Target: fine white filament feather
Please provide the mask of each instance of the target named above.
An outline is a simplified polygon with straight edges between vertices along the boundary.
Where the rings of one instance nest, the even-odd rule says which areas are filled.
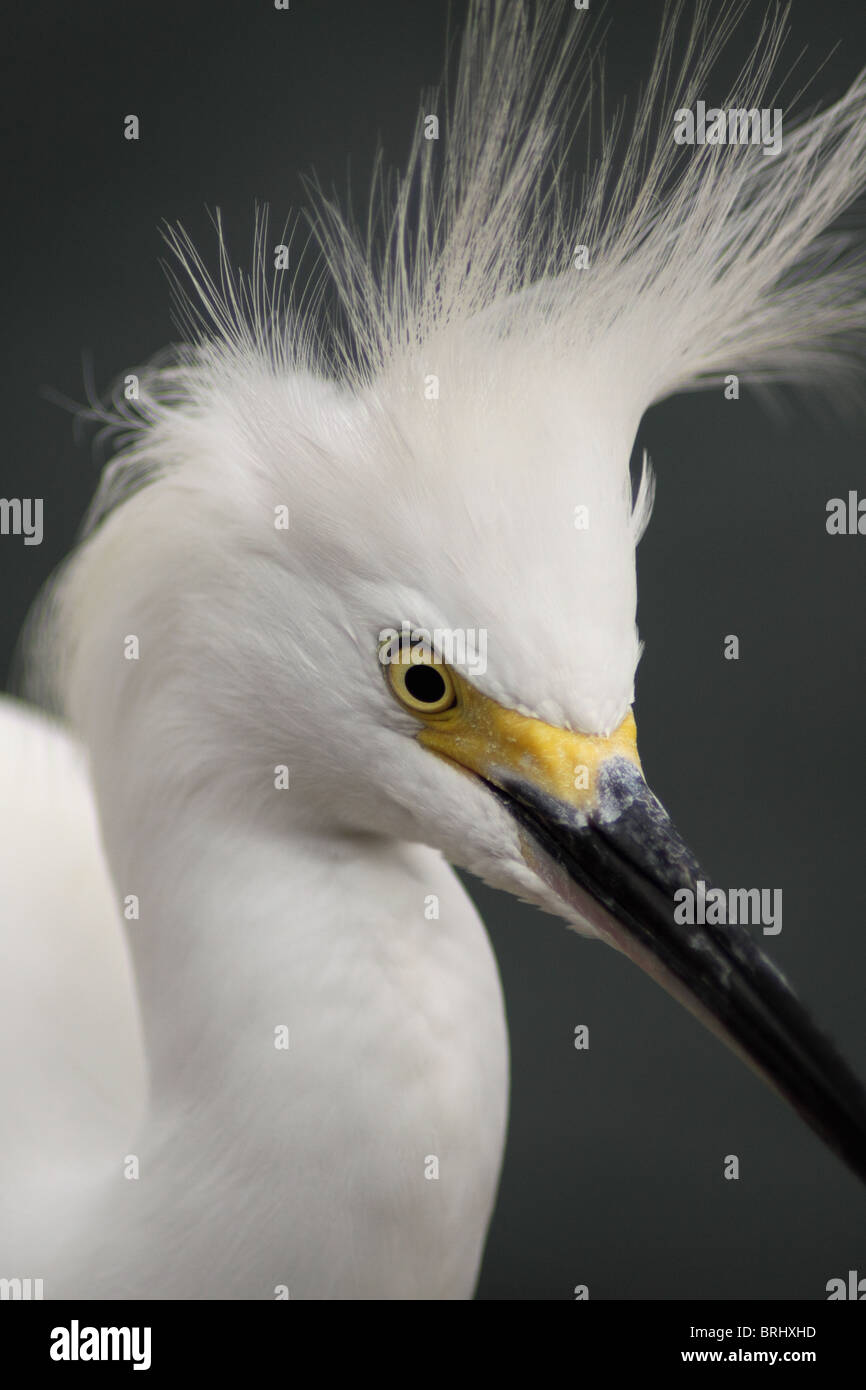
[[[109,408],[92,401],[90,414],[120,434],[127,446],[108,469],[92,515],[95,519],[144,479],[170,465],[173,433],[213,392],[252,373],[336,375],[354,389],[376,384],[416,360],[443,333],[510,341],[523,371],[544,373],[545,361],[571,364],[577,378],[590,357],[608,364],[610,376],[637,376],[643,408],[672,393],[706,384],[732,370],[753,381],[837,379],[851,366],[866,329],[866,255],[861,237],[832,226],[866,185],[866,73],[831,107],[797,123],[786,116],[782,151],[771,159],[758,147],[727,143],[681,146],[673,141],[674,113],[702,99],[722,109],[771,106],[786,30],[785,8],[767,17],[730,94],[714,88],[713,69],[748,5],[672,4],[666,13],[648,80],[629,118],[624,110],[603,125],[600,152],[583,180],[571,179],[569,154],[598,104],[591,79],[597,61],[583,15],[521,0],[473,0],[451,90],[424,98],[404,174],[388,177],[378,161],[366,224],[360,227],[333,200],[317,192],[310,220],[323,257],[318,276],[301,286],[272,266],[266,213],[257,213],[250,272],[235,271],[217,214],[218,270],[214,278],[182,227],[167,229],[178,315],[189,342],[143,372],[141,400],[130,403],[119,392]],[[441,140],[424,139],[424,112],[443,110]],[[320,305],[329,288],[340,304],[339,321],[326,322]],[[575,247],[588,248],[588,269],[573,269]]]

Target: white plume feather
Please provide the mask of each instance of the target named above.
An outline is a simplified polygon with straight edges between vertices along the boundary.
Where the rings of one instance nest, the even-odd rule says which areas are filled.
[[[696,4],[686,25],[680,3],[667,11],[649,78],[626,131],[623,114],[608,125],[594,170],[577,193],[570,186],[567,156],[581,118],[591,111],[591,55],[578,14],[564,20],[553,7],[480,1],[471,7],[443,144],[423,139],[420,121],[406,173],[389,190],[380,178],[366,237],[360,237],[333,202],[320,203],[317,225],[349,325],[350,355],[375,376],[402,353],[422,347],[443,329],[478,318],[522,341],[535,340],[561,361],[573,355],[576,371],[590,352],[611,352],[619,373],[636,372],[645,384],[645,404],[731,369],[755,378],[811,378],[825,369],[837,370],[863,333],[866,273],[862,241],[827,230],[866,184],[866,73],[834,107],[797,124],[786,119],[782,153],[769,159],[759,147],[730,144],[679,146],[674,142],[674,113],[705,98],[709,107],[752,109],[778,104],[772,88],[785,38],[786,10],[764,20],[752,53],[730,95],[713,90],[713,67],[746,6]],[[577,244],[588,247],[589,269],[573,270],[572,257]]]
[[[405,173],[389,180],[378,161],[366,227],[360,231],[333,200],[318,196],[311,219],[324,256],[324,272],[301,288],[270,268],[266,213],[257,215],[252,266],[248,275],[234,270],[218,216],[218,271],[215,279],[181,227],[166,233],[179,268],[172,273],[181,321],[194,344],[144,374],[143,400],[90,411],[123,433],[151,426],[213,386],[214,377],[251,368],[339,375],[355,386],[367,384],[450,329],[534,343],[541,358],[572,359],[577,373],[590,353],[611,359],[611,369],[639,380],[644,405],[732,370],[754,379],[806,379],[844,368],[860,348],[866,322],[866,254],[861,237],[829,228],[866,185],[866,72],[833,107],[786,128],[779,157],[737,143],[678,147],[673,138],[674,112],[702,98],[722,108],[759,108],[776,100],[772,87],[785,37],[786,10],[765,19],[734,90],[726,97],[712,89],[713,67],[747,5],[697,3],[686,23],[681,2],[667,10],[648,80],[626,131],[623,113],[606,125],[600,157],[578,191],[570,183],[567,154],[594,105],[591,77],[595,61],[583,14],[519,0],[473,0],[448,101],[433,93],[423,103]],[[320,302],[329,281],[342,304],[343,332],[323,327]],[[442,140],[424,139],[423,116],[442,111]],[[589,248],[589,269],[572,269],[575,245]],[[113,501],[123,461],[109,472],[107,487]]]

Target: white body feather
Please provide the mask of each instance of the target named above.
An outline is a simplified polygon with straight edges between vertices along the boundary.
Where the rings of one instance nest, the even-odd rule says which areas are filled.
[[[89,1193],[98,1190],[140,1127],[145,1105],[144,1061],[129,957],[120,926],[120,916],[99,839],[97,816],[83,752],[60,725],[18,702],[0,699],[0,948],[2,992],[0,1051],[6,1061],[0,1110],[0,1261],[3,1277],[44,1277],[46,1259],[56,1261],[57,1247]]]
[[[78,752],[53,725],[6,702],[0,720],[4,770],[12,772],[2,807],[3,1056],[15,1063],[4,1085],[0,1180],[3,1277],[42,1278],[46,1297],[274,1298],[282,1285],[296,1298],[466,1298],[472,1295],[498,1178],[507,1109],[507,1039],[497,970],[483,926],[452,872],[435,852],[376,841],[241,836],[218,800],[191,825],[177,818],[128,857],[129,878],[150,885],[131,933],[148,1046],[151,1092],[146,1117],[141,1045],[117,898],[107,881],[89,789]],[[438,899],[438,920],[424,916],[427,895]],[[289,1028],[289,1048],[275,1046],[282,1026]]]

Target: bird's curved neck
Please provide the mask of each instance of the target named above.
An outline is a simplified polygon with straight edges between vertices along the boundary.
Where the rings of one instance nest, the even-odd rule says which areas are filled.
[[[130,1249],[137,1255],[130,1291],[156,1280],[166,1297],[194,1296],[205,1267],[212,1296],[270,1296],[278,1283],[302,1297],[469,1296],[474,1282],[501,1159],[507,1100],[507,1040],[497,968],[486,933],[458,879],[436,851],[374,836],[313,833],[302,824],[300,801],[289,819],[257,815],[255,800],[232,796],[205,777],[152,788],[145,780],[122,786],[117,767],[147,771],[143,758],[105,758],[95,769],[105,843],[118,897],[138,899],[138,914],[126,921],[142,1015],[151,1101],[136,1150],[146,1183],[133,1209],[115,1182],[98,1225],[118,1231],[115,1261],[128,1269]],[[176,1210],[192,1234],[180,1252],[160,1232],[164,1209]],[[426,1167],[431,1156],[448,1164],[449,1183],[430,1183]]]
[[[212,1100],[243,1089],[302,1030],[321,1029],[309,1006],[316,996],[326,1013],[326,992],[341,976],[341,965],[364,948],[370,914],[381,907],[381,887],[387,873],[412,881],[412,866],[400,863],[400,848],[372,838],[329,840],[317,835],[268,835],[217,819],[209,825],[196,818],[194,827],[172,819],[165,834],[148,837],[125,866],[118,888],[125,901],[135,894],[137,915],[127,920],[154,1102],[179,1099],[189,1092]],[[327,1004],[332,1016],[344,997],[335,989]]]

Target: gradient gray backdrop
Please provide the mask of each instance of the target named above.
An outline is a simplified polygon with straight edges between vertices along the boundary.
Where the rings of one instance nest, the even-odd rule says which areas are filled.
[[[237,260],[247,259],[254,200],[270,202],[276,223],[304,201],[298,175],[314,167],[324,185],[363,192],[379,138],[391,163],[402,160],[411,137],[419,89],[437,81],[444,57],[443,0],[292,0],[288,14],[261,0],[62,4],[49,0],[4,18],[7,60],[2,87],[8,155],[2,235],[7,359],[1,378],[4,438],[0,496],[44,496],[47,528],[41,548],[0,539],[0,658],[5,669],[28,604],[71,542],[99,471],[90,440],[74,443],[71,418],[41,397],[43,384],[81,400],[83,352],[90,353],[100,390],[172,339],[157,223],[180,218],[208,256],[214,247],[204,206],[221,206]],[[637,715],[647,776],[717,883],[784,889],[784,929],[766,944],[862,1075],[866,1073],[863,799],[866,785],[864,598],[865,537],[829,538],[824,527],[826,499],[866,485],[866,426],[790,393],[782,420],[772,419],[747,393],[735,404],[715,393],[666,403],[646,416],[638,438],[655,460],[659,484],[654,520],[639,552],[640,626],[646,646],[638,677]],[[866,1199],[855,1181],[785,1106],[662,992],[622,959],[525,906],[472,883],[502,965],[513,1049],[512,1119],[503,1180],[479,1290],[481,1298],[561,1299],[586,1282],[592,1298],[823,1298],[826,1280],[854,1268],[866,1276]],[[796,0],[789,57],[806,47],[803,78],[839,44],[810,90],[810,100],[833,100],[866,60],[863,13],[843,0]],[[608,91],[630,97],[647,69],[662,6],[619,0],[609,5]],[[731,48],[733,61],[753,47],[760,6]],[[142,118],[139,144],[122,139],[122,119],[130,111]],[[741,637],[740,662],[721,658],[727,633]],[[723,1180],[723,1156],[740,1155],[740,1181]],[[590,1025],[590,1052],[571,1046],[576,1023]]]

